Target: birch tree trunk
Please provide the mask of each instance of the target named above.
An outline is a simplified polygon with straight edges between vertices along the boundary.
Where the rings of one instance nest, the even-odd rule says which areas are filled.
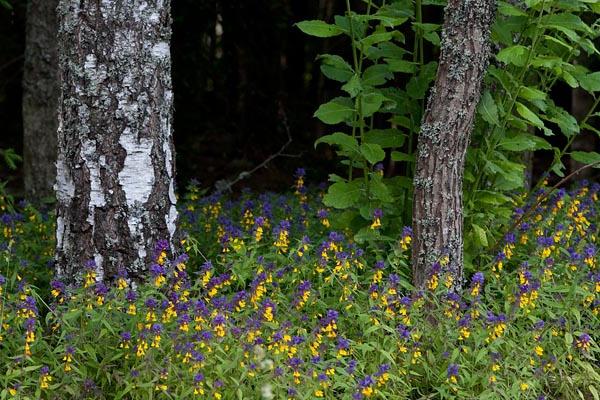
[[[142,279],[152,256],[154,245],[160,240],[174,241],[177,215],[174,188],[174,167],[172,135],[173,100],[169,43],[171,32],[170,0],[60,0],[58,8],[59,32],[59,59],[62,95],[59,110],[57,180],[55,188],[57,196],[57,239],[56,272],[58,277],[71,282],[80,276],[79,272],[87,261],[94,260],[98,280],[111,280],[121,266],[126,269],[131,279]]]
[[[444,17],[440,60],[435,83],[429,98],[418,141],[418,152],[414,182],[413,228],[414,236],[412,254],[413,282],[418,287],[423,287],[431,273],[434,263],[447,257],[447,262],[442,262],[441,274],[448,272],[453,275],[455,288],[461,285],[463,265],[463,225],[462,192],[465,157],[474,121],[476,109],[480,96],[482,79],[487,68],[490,51],[489,40],[490,28],[495,14],[495,0],[449,0]]]
[[[58,0],[29,0],[27,8],[26,31],[26,39],[23,78],[23,98],[22,105],[23,127],[24,183],[26,194],[32,201],[38,201],[42,198],[54,196],[53,187],[56,176],[56,170],[55,166],[57,141],[56,137],[57,125],[57,112],[59,93],[57,48],[56,37],[57,33],[56,12]]]

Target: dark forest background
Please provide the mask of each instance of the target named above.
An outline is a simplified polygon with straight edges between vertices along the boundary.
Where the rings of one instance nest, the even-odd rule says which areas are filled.
[[[334,15],[344,13],[345,2],[330,0],[172,0],[173,32],[171,45],[175,99],[175,140],[179,186],[184,185],[192,179],[197,179],[203,187],[213,186],[217,180],[232,180],[241,172],[250,170],[278,151],[288,141],[288,131],[293,141],[281,155],[237,185],[236,189],[245,186],[261,189],[280,190],[290,186],[294,169],[301,166],[308,167],[309,178],[319,181],[327,179],[327,174],[335,169],[334,153],[322,145],[316,153],[313,144],[316,138],[325,133],[325,129],[312,115],[318,105],[337,95],[339,88],[321,75],[316,57],[320,53],[347,54],[350,45],[342,38],[316,39],[303,34],[292,24],[307,19],[331,20]],[[26,1],[18,0],[13,3],[13,10],[0,9],[0,148],[12,148],[22,155],[21,85],[25,34]],[[577,115],[585,107],[587,100],[565,85],[558,85],[552,95],[554,101]],[[533,166],[534,179],[549,166],[551,154],[535,154]],[[596,135],[587,135],[577,144],[592,150],[598,147]],[[425,22],[440,23],[439,7],[425,11]],[[11,173],[11,188],[19,194],[22,187],[18,174]],[[9,179],[8,171],[3,171],[0,178]]]

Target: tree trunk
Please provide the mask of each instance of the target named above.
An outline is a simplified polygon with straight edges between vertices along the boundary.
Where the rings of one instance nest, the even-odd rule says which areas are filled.
[[[418,141],[418,152],[414,182],[414,198],[413,221],[414,240],[412,252],[414,284],[418,287],[424,286],[436,262],[442,261],[441,273],[451,273],[454,278],[454,288],[461,286],[463,263],[463,232],[462,189],[465,155],[468,145],[481,90],[481,82],[487,67],[490,52],[489,39],[490,27],[493,21],[495,9],[495,0],[450,0],[445,10],[440,60],[435,84],[429,98]]]
[[[42,198],[54,196],[53,187],[56,176],[56,151],[57,112],[59,93],[57,49],[56,37],[57,33],[56,12],[58,0],[29,0],[27,9],[26,30],[26,43],[24,60],[22,113],[23,124],[24,185],[28,197],[34,201],[38,201]]]
[[[153,256],[153,249],[159,240],[174,241],[177,215],[175,204],[172,126],[173,99],[169,42],[171,33],[170,0],[60,0],[58,9],[59,31],[59,59],[62,96],[59,111],[57,179],[57,239],[56,272],[58,277],[71,282],[81,276],[80,272],[86,261],[95,260],[97,280],[111,280],[120,268],[125,268],[132,279],[141,280]]]

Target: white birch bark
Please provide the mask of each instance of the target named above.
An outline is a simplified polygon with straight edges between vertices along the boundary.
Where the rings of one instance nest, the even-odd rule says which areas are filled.
[[[163,239],[173,243],[176,233],[177,212],[175,207],[172,129],[173,101],[169,42],[171,33],[170,0],[60,0],[58,9],[59,31],[59,59],[62,97],[59,108],[58,152],[56,189],[57,197],[57,253],[56,274],[61,278],[73,281],[87,260],[95,260],[98,278],[107,280],[112,278],[120,267],[124,267],[133,279],[142,279],[156,242]]]

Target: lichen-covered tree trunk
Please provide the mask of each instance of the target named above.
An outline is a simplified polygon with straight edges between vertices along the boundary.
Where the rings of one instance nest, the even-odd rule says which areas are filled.
[[[26,33],[26,43],[24,60],[22,113],[23,117],[23,128],[24,184],[27,195],[32,201],[38,201],[42,198],[53,196],[53,187],[56,176],[56,151],[57,112],[59,93],[57,49],[56,37],[57,33],[56,12],[57,0],[29,0],[27,8]]]
[[[152,256],[154,245],[160,240],[174,241],[177,213],[175,205],[172,130],[173,99],[169,42],[171,33],[170,0],[60,0],[58,8],[59,33],[58,37],[61,90],[59,114],[57,175],[56,189],[57,201],[57,239],[56,272],[58,277],[70,281],[76,279],[86,262],[94,260],[98,279],[112,279],[120,267],[126,269],[131,279],[142,279]]]
[[[413,282],[418,287],[424,286],[436,262],[447,258],[447,262],[442,262],[442,273],[448,272],[453,275],[455,288],[461,285],[463,264],[463,224],[462,193],[465,158],[481,90],[481,82],[487,67],[490,52],[489,35],[495,12],[495,0],[449,0],[444,17],[440,58],[436,81],[429,98],[418,141],[418,152],[414,182],[413,228],[414,238],[412,253],[413,262]]]

